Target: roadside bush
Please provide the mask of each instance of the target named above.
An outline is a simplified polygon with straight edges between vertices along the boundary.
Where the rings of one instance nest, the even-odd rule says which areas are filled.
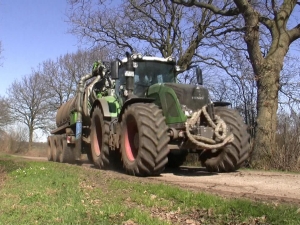
[[[28,145],[26,141],[27,138],[26,133],[24,129],[21,129],[17,131],[13,129],[7,129],[7,131],[3,131],[3,129],[0,133],[0,151],[10,153],[18,153],[26,151],[28,149]]]
[[[255,152],[252,157],[251,164],[251,168],[270,170],[274,169],[276,170],[300,172],[300,120],[299,116],[295,113],[291,113],[291,115],[286,114],[279,114],[278,119],[278,127],[277,131],[276,138],[277,145],[274,147],[272,152]]]
[[[32,143],[31,150],[29,152],[28,133],[26,127],[22,127],[18,126],[20,127],[10,127],[5,129],[5,132],[4,130],[0,130],[0,152],[4,152],[12,154],[20,154],[30,156],[43,157],[47,156],[46,152],[47,148],[47,143],[38,142],[34,142]]]

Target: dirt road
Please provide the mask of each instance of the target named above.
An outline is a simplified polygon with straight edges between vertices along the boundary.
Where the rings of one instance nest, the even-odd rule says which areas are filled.
[[[204,170],[206,169],[200,168],[183,167],[179,169],[166,171],[158,177],[136,178],[137,179],[145,179],[151,182],[162,182],[177,185],[181,187],[198,191],[200,190],[224,196],[235,197],[244,197],[256,200],[263,200],[275,202],[283,202],[300,204],[300,174],[283,173],[277,172],[255,171],[242,170],[232,173],[209,173]],[[123,174],[119,172],[110,171],[106,171],[110,176],[118,178],[121,177],[127,179],[128,175]],[[47,160],[46,158],[40,157],[24,157],[35,160]],[[92,165],[85,162],[83,162],[82,166],[93,167]]]
[[[172,183],[187,188],[195,190],[202,190],[222,195],[233,197],[244,197],[254,199],[282,202],[286,202],[295,203],[300,205],[300,174],[291,174],[275,172],[255,171],[242,170],[232,173],[223,173],[217,174],[209,173],[202,169],[182,168],[173,172],[164,173],[160,177],[154,178],[148,178],[162,181],[168,183]]]

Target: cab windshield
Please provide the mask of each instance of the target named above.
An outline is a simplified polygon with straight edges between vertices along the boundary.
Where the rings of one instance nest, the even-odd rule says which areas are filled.
[[[137,62],[138,67],[136,68],[135,69],[134,81],[135,85],[134,90],[134,94],[138,96],[143,96],[148,87],[154,84],[159,83],[175,83],[176,81],[174,66],[174,64],[162,62],[152,61],[145,61],[141,62]],[[117,93],[119,88],[122,84],[125,88],[125,78],[124,74],[125,70],[125,66],[119,69],[119,79],[116,83]]]

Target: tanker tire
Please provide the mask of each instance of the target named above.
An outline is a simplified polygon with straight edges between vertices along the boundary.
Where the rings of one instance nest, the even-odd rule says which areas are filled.
[[[57,135],[55,135],[53,136],[54,142],[52,150],[53,161],[56,162],[60,161],[59,160],[60,141],[60,137]]]
[[[107,169],[110,167],[109,156],[109,123],[105,121],[101,110],[98,106],[96,106],[92,114],[91,123],[91,148],[92,156],[95,167],[102,169]]]
[[[48,136],[47,143],[48,144],[47,149],[47,157],[48,161],[53,161],[52,148],[52,147],[54,143],[53,136]]]
[[[62,135],[56,135],[56,157],[54,158],[55,162],[60,162],[60,158],[62,154],[63,150],[63,139]]]
[[[70,146],[69,146],[65,137],[62,136],[61,139],[62,146],[62,150],[59,156],[59,162],[64,163],[68,163],[72,164],[75,163],[75,158],[74,154],[72,150],[75,148]]]
[[[121,128],[121,146],[120,146],[123,164],[123,166],[129,174],[137,176],[152,176],[159,175],[164,169],[168,161],[168,157],[167,156],[169,152],[168,146],[169,138],[167,134],[167,127],[165,122],[165,118],[162,114],[162,111],[153,103],[135,103],[135,104],[128,106],[122,117]]]
[[[171,150],[169,154],[168,155],[168,160],[167,167],[172,168],[177,168],[181,166],[186,160],[187,154],[188,156],[188,151],[184,150]]]
[[[228,144],[224,148],[218,149],[208,150],[199,155],[199,159],[209,172],[232,172],[240,168],[243,164],[245,160],[249,157],[250,149],[250,136],[244,123],[242,118],[236,110],[231,109],[224,107],[215,107],[215,114],[220,116],[225,122],[234,136],[234,141]]]

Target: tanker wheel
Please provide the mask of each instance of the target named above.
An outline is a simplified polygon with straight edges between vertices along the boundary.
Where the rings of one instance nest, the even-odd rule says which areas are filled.
[[[186,160],[187,154],[188,156],[188,151],[184,150],[171,150],[169,154],[168,155],[168,160],[167,167],[172,168],[177,168],[181,166]]]
[[[75,157],[73,151],[72,151],[74,147],[68,145],[67,141],[65,137],[61,136],[61,141],[62,145],[61,152],[59,156],[59,162],[64,163],[71,163],[69,164],[75,163]]]
[[[55,141],[56,151],[53,152],[53,161],[56,162],[60,162],[60,157],[62,153],[63,147],[63,142],[62,144],[63,138],[61,135],[57,135],[56,137],[55,135]]]
[[[109,123],[105,121],[101,110],[98,106],[96,106],[92,114],[91,123],[91,148],[92,156],[94,164],[97,168],[106,169],[108,169],[110,165],[109,164]]]
[[[249,156],[250,148],[250,136],[244,123],[242,118],[236,110],[231,109],[224,107],[215,107],[215,114],[220,116],[223,119],[230,131],[234,136],[234,141],[228,144],[224,147],[220,149],[207,150],[200,154],[199,158],[202,164],[206,167],[208,171],[213,172],[231,172],[237,170],[244,162]]]
[[[55,136],[52,136],[53,140],[53,144],[51,148],[52,157],[52,161],[57,162],[58,160],[58,150],[57,148],[59,144],[59,141],[57,135],[53,135]]]
[[[48,136],[47,141],[48,146],[47,147],[47,157],[48,161],[53,161],[53,160],[52,150],[54,142],[53,136]]]
[[[167,156],[169,152],[168,146],[169,138],[167,134],[167,127],[165,122],[165,118],[162,114],[162,112],[155,104],[149,103],[137,103],[127,107],[122,117],[121,128],[121,152],[123,164],[124,167],[129,174],[139,176],[144,176],[159,175],[164,169],[168,161]]]

